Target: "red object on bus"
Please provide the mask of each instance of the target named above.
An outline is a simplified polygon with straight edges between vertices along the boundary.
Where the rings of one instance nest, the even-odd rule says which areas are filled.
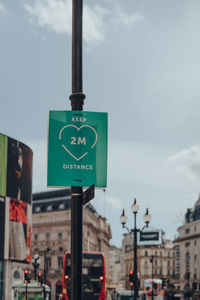
[[[105,275],[105,260],[104,255],[100,252],[83,252],[82,269],[83,286],[82,291],[82,300],[105,300],[105,283],[106,279]],[[69,252],[66,252],[64,256],[63,272],[62,287],[62,300],[70,300],[71,275],[70,258],[71,256]]]

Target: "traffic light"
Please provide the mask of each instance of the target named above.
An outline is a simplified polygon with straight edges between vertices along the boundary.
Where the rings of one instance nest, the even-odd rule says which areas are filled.
[[[24,271],[24,282],[26,283],[30,283],[30,279],[29,272],[26,268]]]
[[[40,272],[38,272],[38,283],[41,285],[43,282],[42,273]]]
[[[133,286],[134,280],[134,275],[132,270],[130,271],[129,272],[129,285],[132,286]]]
[[[166,278],[162,278],[162,288],[163,290],[166,285]]]

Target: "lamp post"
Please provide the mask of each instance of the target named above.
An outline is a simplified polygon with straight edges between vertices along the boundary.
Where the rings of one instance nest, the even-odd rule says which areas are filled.
[[[153,276],[154,278],[153,267],[154,257],[152,254],[150,261],[152,264],[152,300],[154,300],[154,289]]]
[[[134,215],[134,230],[133,228],[134,236],[134,284],[134,296],[135,300],[138,298],[138,277],[137,272],[138,274],[137,265],[137,231],[136,222],[136,218],[139,208],[139,207],[136,203],[136,199],[134,199],[134,202],[131,207],[132,208],[132,212]]]
[[[83,206],[83,186],[72,186],[71,189],[71,300],[82,300],[82,248]],[[78,110],[82,111],[84,103],[85,95],[83,94],[82,73],[82,28],[83,6],[83,0],[72,0],[72,94],[70,95],[71,105],[72,110]]]
[[[133,278],[134,298],[136,300],[137,300],[138,296],[138,281],[137,254],[137,232],[139,231],[137,228],[136,222],[136,218],[139,208],[139,207],[136,202],[136,198],[135,197],[134,202],[131,207],[132,211],[132,212],[134,215],[134,228],[130,230],[126,227],[127,217],[125,214],[125,210],[123,209],[121,217],[120,215],[120,220],[123,228],[126,228],[129,233],[132,232],[134,235],[133,245],[134,253],[134,258],[133,263],[134,267]],[[144,220],[146,224],[146,227],[148,227],[148,225],[151,219],[151,217],[148,212],[148,208],[144,216]]]
[[[32,260],[32,264],[34,268],[34,279],[37,280],[37,270],[39,266],[41,261],[37,252],[33,257]]]

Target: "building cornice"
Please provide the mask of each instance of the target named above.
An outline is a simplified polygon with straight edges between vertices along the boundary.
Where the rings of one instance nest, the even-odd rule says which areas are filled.
[[[186,236],[180,238],[180,237],[174,240],[174,243],[176,243],[188,240],[192,240],[200,237],[200,233],[195,234]]]
[[[39,200],[53,198],[55,198],[55,202],[56,201],[56,197],[57,198],[66,196],[66,199],[68,195],[69,197],[71,193],[71,190],[69,189],[58,189],[51,191],[47,191],[35,193],[33,195],[33,203],[35,202],[36,204],[37,200]]]

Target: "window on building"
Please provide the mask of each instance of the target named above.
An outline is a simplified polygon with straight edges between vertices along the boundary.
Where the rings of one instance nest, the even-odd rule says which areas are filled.
[[[36,212],[40,212],[41,211],[40,206],[37,206],[35,209]]]
[[[197,243],[197,242],[195,239],[194,244],[195,247]]]
[[[157,256],[157,251],[155,251],[155,256]]]
[[[58,269],[61,270],[63,269],[63,257],[58,257]]]
[[[37,242],[38,240],[38,235],[36,233],[34,236],[34,241]]]
[[[51,269],[51,257],[46,257],[46,267],[47,269]]]
[[[62,239],[62,233],[58,233],[58,240],[61,241]]]
[[[186,242],[185,245],[185,247],[189,247],[190,246],[190,242]]]
[[[185,231],[186,234],[190,233],[190,228],[186,228]]]
[[[168,252],[168,257],[170,257],[170,252]]]
[[[59,204],[59,209],[61,210],[65,208],[64,203],[60,203],[62,204]]]
[[[47,211],[51,211],[52,209],[52,205],[48,205],[47,207]]]
[[[63,248],[61,247],[59,247],[59,252],[63,252]]]
[[[46,240],[49,241],[50,239],[50,233],[47,233],[46,236]]]
[[[157,260],[155,260],[155,264],[157,267]]]
[[[145,256],[148,256],[148,251],[145,251]]]
[[[194,232],[196,232],[196,225],[194,228]]]
[[[20,274],[18,270],[15,270],[13,276],[15,280],[20,280]]]
[[[160,251],[160,257],[162,257],[162,251]]]
[[[168,267],[170,267],[170,261],[168,259]]]
[[[167,270],[167,275],[170,276],[170,269]]]
[[[195,253],[194,258],[195,263],[197,259],[197,255]]]
[[[162,269],[160,269],[160,275],[162,275]]]
[[[186,269],[186,273],[189,273],[190,271],[190,255],[188,251],[185,256],[185,263]]]

